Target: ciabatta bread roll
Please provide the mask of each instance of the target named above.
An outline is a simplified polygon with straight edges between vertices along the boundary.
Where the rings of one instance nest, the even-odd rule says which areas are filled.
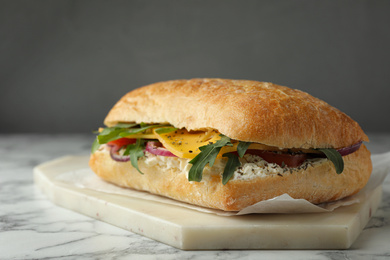
[[[369,140],[358,124],[342,112],[326,103],[303,92],[269,83],[241,80],[209,79],[192,79],[156,83],[131,91],[121,98],[108,114],[104,122],[107,128],[101,130],[95,142],[90,161],[90,168],[103,179],[120,186],[149,192],[197,205],[229,211],[237,211],[255,203],[286,193],[295,198],[305,199],[314,203],[319,203],[337,200],[356,193],[367,183],[372,170],[370,154],[362,142]]]

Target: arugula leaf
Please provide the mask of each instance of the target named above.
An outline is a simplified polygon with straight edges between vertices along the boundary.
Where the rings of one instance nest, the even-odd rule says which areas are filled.
[[[138,159],[144,156],[145,142],[145,140],[141,139],[137,139],[135,144],[128,145],[123,155],[130,155],[130,160],[133,167],[137,169],[139,173],[144,174],[139,170],[138,163]]]
[[[95,139],[93,144],[91,150],[92,153],[96,151],[99,147],[101,145],[130,135],[139,133],[151,128],[166,126],[167,125],[151,125],[143,123],[139,124],[132,123],[126,124],[128,123],[119,123],[113,127],[109,127],[105,128],[98,134],[97,139]],[[139,129],[134,127],[140,125]]]
[[[178,128],[172,127],[165,127],[163,128],[159,128],[155,130],[156,133],[161,134],[169,133],[174,131],[178,130]]]
[[[103,128],[103,130],[99,133],[97,134],[100,135],[106,135],[111,134],[109,133],[113,131],[117,128],[111,127],[106,127],[108,128]]]
[[[95,138],[94,142],[93,143],[91,148],[91,152],[92,154],[98,150],[100,146],[98,138]]]
[[[317,150],[318,150],[325,154],[328,159],[331,160],[335,167],[336,171],[337,174],[341,174],[343,172],[344,168],[344,163],[343,159],[341,155],[337,150],[329,148],[329,149],[318,148]]]
[[[99,144],[104,144],[117,139],[121,138],[120,134],[125,131],[127,131],[127,129],[123,128],[105,128],[101,133],[97,138],[98,138]]]
[[[150,125],[143,122],[141,122],[140,125],[141,129],[142,128],[147,126]]]
[[[119,134],[122,137],[126,137],[131,135],[134,134],[140,133],[145,131],[145,130],[153,128],[167,126],[165,125],[149,125],[142,123],[141,122],[140,128],[136,128],[128,129],[125,131]]]
[[[121,138],[120,133],[128,131],[129,126],[130,127],[133,127],[139,124],[133,124],[135,123],[129,124],[120,123],[112,127],[104,128],[100,133],[98,136],[98,140],[99,144],[104,144],[117,139]]]
[[[241,159],[243,157],[245,153],[249,146],[250,146],[251,142],[242,142],[240,141],[237,147],[237,152]]]
[[[240,163],[238,156],[232,153],[225,153],[224,155],[223,153],[223,157],[227,157],[228,159],[228,161],[224,169],[222,180],[223,185],[224,185],[230,180],[233,175],[236,168],[240,166],[241,165],[241,161]]]
[[[230,138],[223,135],[220,135],[221,137],[222,138],[215,143],[213,144],[209,144],[198,148],[202,151],[188,163],[194,164],[193,165],[189,172],[188,180],[191,181],[195,181],[200,182],[202,179],[203,169],[208,163],[210,167],[212,167],[218,154],[223,146],[232,146],[232,143],[230,142]]]
[[[115,125],[114,128],[131,128],[138,125],[139,124],[133,123],[119,123]]]

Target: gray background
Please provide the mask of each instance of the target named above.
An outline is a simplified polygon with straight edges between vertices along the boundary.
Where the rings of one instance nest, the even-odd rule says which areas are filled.
[[[122,95],[134,88],[158,81],[181,78],[214,77],[268,81],[303,90],[326,101],[345,112],[360,123],[364,130],[371,132],[389,132],[390,90],[390,1],[153,1],[0,1],[0,133],[56,133],[89,132],[99,127],[108,111]]]

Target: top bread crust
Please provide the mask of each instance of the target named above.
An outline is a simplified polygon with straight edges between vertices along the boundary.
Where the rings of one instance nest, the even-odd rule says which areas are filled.
[[[199,130],[212,128],[229,137],[236,140],[260,143],[281,148],[339,148],[349,146],[361,141],[369,141],[359,124],[344,113],[321,100],[301,91],[270,83],[245,80],[209,79],[204,79],[176,80],[156,83],[133,90],[122,97],[114,106],[104,120],[105,125],[111,127],[120,122],[151,123],[168,123],[178,128],[185,128],[189,130]]]

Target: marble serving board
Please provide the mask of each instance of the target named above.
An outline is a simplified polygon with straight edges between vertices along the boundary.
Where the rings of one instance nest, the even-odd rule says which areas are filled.
[[[358,236],[376,210],[381,200],[382,190],[380,186],[371,193],[362,197],[361,202],[353,205],[339,208],[329,213],[289,214],[256,214],[237,216],[221,216],[148,200],[137,199],[126,196],[106,193],[82,188],[57,181],[56,177],[60,174],[88,167],[88,156],[68,156],[42,164],[34,168],[34,178],[35,182],[51,201],[58,205],[164,243],[185,250],[249,249],[348,249]]]

